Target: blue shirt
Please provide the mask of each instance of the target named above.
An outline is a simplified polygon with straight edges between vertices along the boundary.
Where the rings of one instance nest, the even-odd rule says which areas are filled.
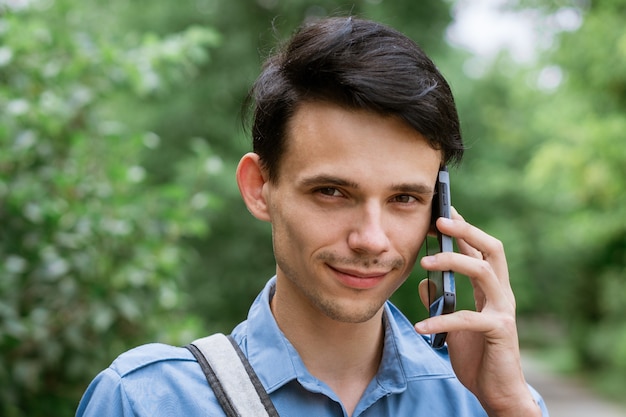
[[[174,416],[199,417],[224,415],[198,364],[187,349],[160,344],[149,344],[131,350],[119,356],[111,365],[94,379],[83,396],[76,415],[85,417]],[[388,301],[385,306],[385,334],[383,356],[378,372],[367,388],[354,411],[354,417],[409,416],[427,416],[436,415],[462,417],[487,416],[477,400],[454,376],[446,349],[432,350],[425,338],[416,333],[411,323]],[[252,305],[247,319],[235,328],[232,335],[248,358],[281,416],[313,416],[318,417],[347,415],[337,395],[324,383],[309,373],[297,352],[279,329],[270,310],[269,302],[273,295],[275,279],[271,279]],[[545,404],[533,389],[533,394],[542,408],[543,416],[548,416]]]

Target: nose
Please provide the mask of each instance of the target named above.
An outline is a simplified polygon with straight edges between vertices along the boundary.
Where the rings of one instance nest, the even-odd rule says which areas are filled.
[[[363,207],[359,214],[355,214],[354,222],[350,230],[348,238],[348,244],[353,251],[364,254],[378,255],[389,250],[390,243],[388,235],[384,226],[383,215],[383,211],[375,204],[370,204]]]

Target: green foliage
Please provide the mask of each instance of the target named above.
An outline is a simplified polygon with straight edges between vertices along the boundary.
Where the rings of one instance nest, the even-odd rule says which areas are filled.
[[[626,103],[624,95],[626,79],[626,48],[618,47],[626,42],[623,30],[624,11],[616,13],[609,1],[590,9],[580,30],[562,37],[562,45],[551,59],[564,70],[566,78],[559,91],[553,93],[550,101],[544,101],[532,120],[532,129],[545,138],[538,146],[527,166],[526,179],[528,190],[555,215],[552,219],[544,218],[546,239],[543,249],[548,256],[558,254],[552,262],[553,274],[544,278],[554,281],[555,290],[560,287],[563,298],[558,310],[569,323],[571,339],[583,367],[597,372],[609,369],[626,376],[626,369],[622,359],[626,351],[623,341],[626,294],[623,283],[626,271],[626,149],[621,141],[626,127]],[[551,249],[549,245],[558,245],[567,251]],[[607,354],[608,346],[613,353]]]
[[[179,289],[185,268],[193,260],[180,241],[186,236],[203,236],[208,232],[203,217],[219,208],[220,200],[205,191],[206,185],[222,166],[208,148],[194,149],[188,159],[177,164],[175,180],[163,185],[149,185],[142,158],[159,147],[160,138],[152,132],[130,129],[114,117],[106,104],[111,95],[149,97],[167,92],[178,81],[190,77],[208,57],[206,48],[218,42],[214,32],[197,26],[168,37],[145,36],[130,44],[111,37],[98,36],[65,15],[70,6],[75,14],[80,12],[77,2],[57,2],[49,9],[46,2],[28,2],[20,9],[0,5],[0,177],[0,414],[6,416],[71,415],[87,382],[119,353],[134,345],[157,338],[175,342],[186,340],[199,324],[189,319],[175,333],[163,334],[163,319],[173,317],[187,301]]]
[[[480,120],[483,128],[469,130],[477,141],[464,171],[469,172],[464,189],[472,190],[466,201],[480,194],[482,208],[476,207],[475,213],[485,227],[504,239],[521,314],[539,313],[556,317],[566,325],[566,341],[553,340],[548,343],[569,343],[575,353],[580,368],[593,373],[611,372],[622,388],[626,385],[624,360],[626,349],[624,342],[626,293],[624,286],[626,270],[626,149],[623,145],[623,133],[626,128],[626,38],[623,29],[625,10],[621,1],[593,2],[588,10],[580,9],[584,19],[580,29],[560,34],[554,48],[544,53],[535,65],[513,67],[505,55],[499,59],[491,74],[476,83],[471,97],[481,97],[480,106],[462,104],[466,116]],[[557,87],[547,88],[539,81],[546,71],[562,74],[562,81]],[[553,2],[534,1],[549,10]]]

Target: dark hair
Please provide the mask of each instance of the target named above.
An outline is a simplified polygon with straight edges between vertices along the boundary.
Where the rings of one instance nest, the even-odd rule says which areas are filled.
[[[303,25],[280,51],[268,58],[248,97],[248,102],[254,102],[254,117],[252,129],[253,149],[260,157],[261,162],[271,181],[277,181],[280,161],[286,149],[285,137],[289,120],[301,103],[309,101],[327,101],[352,109],[364,109],[401,118],[427,139],[433,148],[442,151],[444,164],[460,161],[464,150],[455,103],[449,85],[430,59],[417,44],[396,30],[378,23],[350,17],[317,20]]]

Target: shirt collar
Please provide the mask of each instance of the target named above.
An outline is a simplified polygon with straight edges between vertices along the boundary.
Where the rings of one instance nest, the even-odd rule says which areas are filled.
[[[247,321],[233,332],[236,339],[245,338],[245,347],[249,361],[270,394],[292,380],[296,379],[310,390],[320,391],[319,382],[309,373],[296,350],[278,327],[270,308],[270,301],[275,291],[275,277],[270,279],[250,308]],[[452,372],[445,359],[447,352],[441,351],[437,352],[431,349],[424,337],[416,333],[411,322],[394,306],[388,301],[385,306],[384,318],[385,332],[383,355],[379,369],[375,379],[367,390],[382,390],[382,394],[402,392],[406,389],[407,379],[451,377]],[[236,335],[241,330],[245,330],[245,334]]]
[[[278,327],[270,308],[270,303],[275,291],[275,277],[270,280],[251,306],[245,326],[246,334],[241,336],[246,338],[245,344],[249,361],[269,393],[271,393],[297,377],[307,371],[297,352]],[[238,339],[237,334],[239,327],[233,332],[236,339]]]

